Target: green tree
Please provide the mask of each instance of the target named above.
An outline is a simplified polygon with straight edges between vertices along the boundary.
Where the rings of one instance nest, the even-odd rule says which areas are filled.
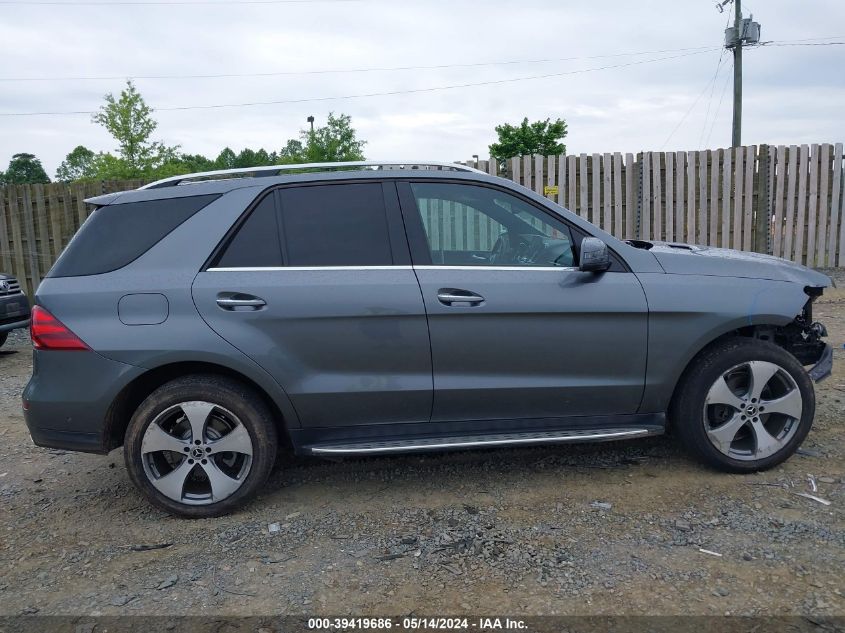
[[[489,146],[490,156],[501,162],[516,156],[536,154],[546,156],[564,154],[566,150],[565,144],[559,142],[567,136],[567,125],[563,119],[556,119],[553,123],[550,119],[529,123],[527,116],[518,126],[505,123],[495,128],[499,141]]]
[[[92,150],[80,145],[69,153],[56,171],[56,180],[64,182],[68,182],[89,179],[96,177],[96,155]]]
[[[2,175],[2,182],[5,184],[22,184],[49,183],[50,181],[39,159],[32,154],[26,153],[16,153],[12,158],[6,171]]]
[[[235,158],[234,163],[234,168],[245,168],[270,165],[274,164],[278,162],[278,156],[275,152],[269,153],[263,148],[256,150],[246,148],[239,153]]]
[[[152,117],[153,109],[148,106],[131,81],[127,81],[126,87],[117,98],[109,92],[104,98],[106,102],[92,118],[93,122],[102,126],[114,137],[118,144],[118,162],[107,160],[110,169],[117,169],[118,174],[108,173],[110,177],[128,177],[151,176],[164,164],[172,162],[178,158],[178,147],[167,147],[162,143],[150,139],[157,126],[157,122]]]
[[[278,155],[278,162],[281,164],[288,164],[302,162],[305,148],[302,142],[296,139],[289,139],[284,147],[280,151]]]
[[[214,161],[202,155],[197,154],[193,155],[183,154],[179,156],[178,162],[188,170],[186,173],[210,171],[217,169],[217,167]]]
[[[300,133],[301,144],[303,148],[301,155],[302,162],[336,162],[364,160],[363,148],[367,141],[357,140],[356,132],[351,125],[351,116],[342,114],[337,116],[330,112],[325,125],[317,128],[313,132],[304,129]],[[291,141],[289,141],[286,149],[291,146]]]
[[[130,168],[124,160],[110,153],[104,152],[98,152],[93,159],[93,164],[94,178],[100,180],[119,180],[133,177]]]
[[[231,148],[225,147],[220,153],[214,161],[215,169],[234,169],[237,158],[237,156]]]
[[[217,169],[217,167],[213,161],[204,156],[197,154],[193,155],[183,154],[179,154],[156,168],[149,177],[157,179],[192,173],[210,171]]]
[[[237,155],[235,162],[235,168],[244,168],[253,167],[259,165],[257,161],[257,152],[247,148],[246,148]]]

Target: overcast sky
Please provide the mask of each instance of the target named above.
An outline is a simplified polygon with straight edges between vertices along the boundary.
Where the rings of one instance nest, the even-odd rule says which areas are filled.
[[[713,0],[604,0],[600,3],[569,0],[330,0],[268,4],[136,5],[37,5],[0,3],[0,78],[49,77],[52,81],[0,81],[0,113],[86,111],[98,109],[106,92],[120,92],[124,77],[173,74],[269,73],[522,62],[445,68],[227,78],[137,79],[136,84],[159,120],[156,138],[185,152],[215,156],[224,147],[278,149],[314,116],[320,124],[330,110],[350,114],[369,158],[469,159],[474,153],[486,157],[498,123],[561,117],[568,121],[568,153],[713,148],[729,145],[731,120],[730,55],[726,53],[714,83],[728,11],[720,15]],[[745,51],[744,143],[805,143],[845,141],[845,46],[773,46]],[[36,153],[51,176],[65,155],[80,143],[96,151],[115,149],[112,139],[85,114],[41,116],[0,116],[0,170],[18,152]],[[762,25],[763,40],[790,41],[831,36],[845,42],[845,3],[841,0],[756,0],[742,4]],[[546,75],[538,79],[397,95],[215,109],[166,111],[170,107],[326,98],[491,82]],[[113,79],[55,80],[81,76]],[[566,61],[526,62],[571,57]],[[633,55],[645,51],[673,51]]]

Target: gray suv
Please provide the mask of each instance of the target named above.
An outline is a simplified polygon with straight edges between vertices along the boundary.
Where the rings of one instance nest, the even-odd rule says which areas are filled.
[[[33,373],[22,397],[26,421],[36,445],[103,454],[122,445],[130,477],[152,503],[176,515],[204,517],[225,513],[257,491],[267,479],[283,442],[300,454],[333,457],[638,438],[672,431],[695,456],[720,470],[743,473],[767,469],[790,457],[809,433],[815,410],[813,381],[829,376],[833,356],[822,325],[812,322],[812,303],[831,282],[825,275],[774,257],[684,244],[618,240],[569,211],[516,184],[460,165],[349,163],[251,169],[248,173],[215,172],[166,179],[137,190],[91,198],[95,209],[38,288],[32,313]]]

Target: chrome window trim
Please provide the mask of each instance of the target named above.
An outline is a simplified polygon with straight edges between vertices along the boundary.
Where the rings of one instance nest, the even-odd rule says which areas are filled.
[[[345,271],[368,270],[412,270],[412,266],[408,265],[381,265],[379,266],[294,266],[272,267],[218,267],[208,268],[206,272],[265,272],[288,271]]]
[[[288,271],[355,271],[378,270],[446,270],[476,271],[480,270],[495,271],[522,271],[551,272],[567,272],[578,271],[578,267],[542,267],[520,266],[485,266],[481,265],[473,266],[425,265],[416,266],[400,265],[383,265],[381,266],[297,266],[275,267],[218,267],[208,268],[205,272],[265,272]]]
[[[418,270],[484,270],[507,271],[526,271],[549,272],[555,272],[578,271],[578,267],[518,266],[487,266],[483,265],[467,266],[437,265],[421,265],[413,267]]]

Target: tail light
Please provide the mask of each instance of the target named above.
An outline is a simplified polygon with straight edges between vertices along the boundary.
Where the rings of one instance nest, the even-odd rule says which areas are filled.
[[[48,311],[39,305],[32,308],[30,330],[33,347],[38,350],[88,350],[89,348],[82,340]]]

